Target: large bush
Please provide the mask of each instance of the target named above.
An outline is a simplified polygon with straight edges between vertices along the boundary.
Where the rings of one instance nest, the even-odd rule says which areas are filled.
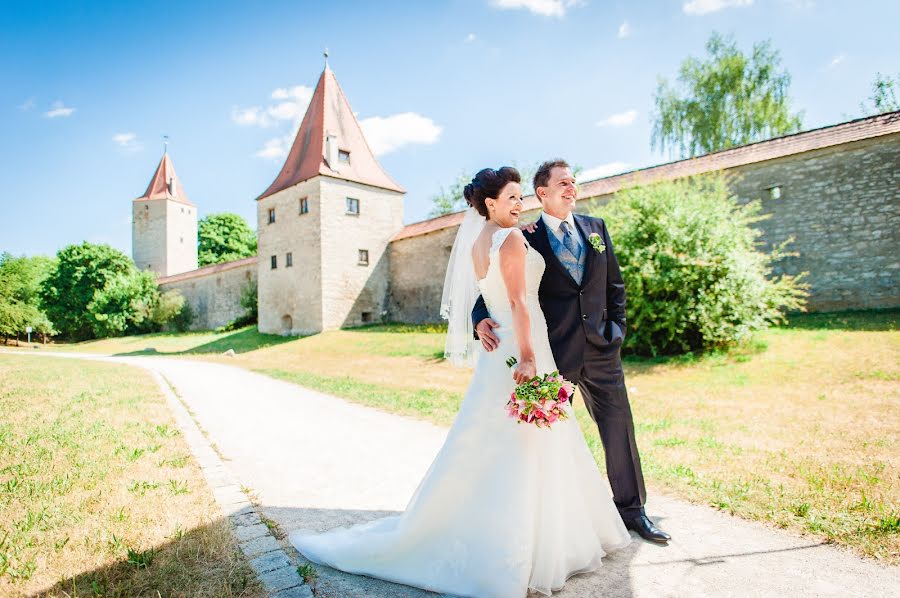
[[[123,253],[107,245],[97,245],[85,242],[80,245],[70,245],[57,252],[57,266],[44,281],[40,292],[42,308],[62,335],[70,339],[79,340],[152,330],[150,314],[158,299],[158,292],[153,273],[138,271],[131,259]]]
[[[720,173],[622,190],[608,205],[594,209],[594,215],[604,218],[610,231],[626,285],[628,323],[625,348],[642,355],[674,354],[725,347],[747,339],[752,332],[782,319],[784,311],[803,309],[806,294],[802,276],[772,275],[772,263],[788,254],[784,250],[790,240],[765,252],[758,241],[760,232],[752,226],[763,218],[757,201],[741,205],[731,195],[726,177]]]
[[[33,333],[40,336],[45,340],[55,332],[52,324],[40,307],[39,296],[40,285],[55,267],[54,260],[43,256],[25,257],[15,257],[8,253],[2,253],[0,257],[0,335],[5,339],[26,334],[27,327],[31,327]]]

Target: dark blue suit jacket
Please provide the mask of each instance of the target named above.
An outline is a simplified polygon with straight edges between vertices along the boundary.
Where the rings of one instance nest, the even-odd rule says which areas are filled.
[[[554,357],[561,374],[569,380],[577,380],[582,367],[584,353],[588,343],[600,347],[620,343],[624,337],[626,327],[625,306],[625,287],[606,226],[603,219],[574,214],[574,220],[587,252],[583,277],[580,285],[570,276],[552,250],[548,236],[553,233],[547,229],[542,218],[538,220],[536,230],[532,233],[525,232],[526,239],[533,249],[539,251],[546,261],[546,269],[539,287],[540,304],[547,322],[549,338]],[[479,296],[472,313],[473,325],[490,316],[483,300]],[[597,252],[587,240],[591,233],[598,233],[606,247],[602,253]]]

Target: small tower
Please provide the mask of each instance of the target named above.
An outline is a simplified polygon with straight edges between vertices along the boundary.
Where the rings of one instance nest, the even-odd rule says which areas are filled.
[[[155,271],[160,277],[168,276],[198,269],[198,237],[197,210],[186,195],[169,156],[166,150],[144,194],[133,201],[132,220],[132,257],[138,269]]]
[[[340,327],[380,321],[386,308],[389,287],[388,246],[391,237],[402,227],[404,190],[383,170],[368,145],[350,106],[327,62],[285,163],[275,180],[257,199],[259,273],[259,330],[264,333],[307,334]]]

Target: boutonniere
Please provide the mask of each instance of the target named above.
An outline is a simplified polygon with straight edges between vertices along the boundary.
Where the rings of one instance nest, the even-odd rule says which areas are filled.
[[[607,246],[603,243],[602,238],[598,233],[591,233],[588,238],[588,241],[597,252],[600,253],[604,252]]]

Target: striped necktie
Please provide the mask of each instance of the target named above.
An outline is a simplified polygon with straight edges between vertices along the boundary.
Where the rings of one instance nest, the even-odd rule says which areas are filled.
[[[567,221],[563,221],[560,225],[560,229],[563,233],[563,244],[576,260],[580,260],[581,249],[578,243],[575,239],[572,231]]]

